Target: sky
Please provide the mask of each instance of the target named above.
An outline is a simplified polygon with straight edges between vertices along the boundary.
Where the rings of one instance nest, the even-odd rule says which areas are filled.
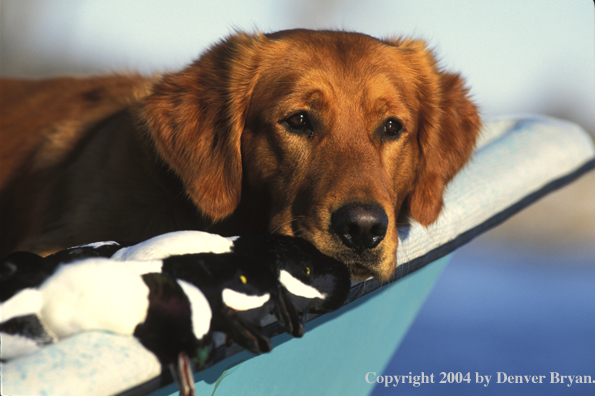
[[[49,0],[3,0],[0,5],[0,75],[16,77],[41,77],[63,74],[105,73],[111,71],[137,71],[151,73],[177,70],[196,58],[209,45],[238,30],[267,32],[298,27],[354,30],[380,37],[405,35],[425,39],[435,51],[443,66],[465,76],[484,117],[524,113],[539,113],[576,121],[593,135],[595,131],[595,58],[594,8],[591,0],[504,0],[496,2],[485,0],[401,0],[397,1],[307,0],[297,2],[285,0],[221,1],[215,2],[184,0],[171,1],[149,0]]]

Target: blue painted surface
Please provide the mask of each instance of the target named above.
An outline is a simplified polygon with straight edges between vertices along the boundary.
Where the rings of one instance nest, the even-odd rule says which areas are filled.
[[[589,384],[550,383],[552,372],[562,375],[590,375],[595,382],[595,246],[557,250],[531,249],[522,246],[499,245],[477,241],[456,251],[409,332],[381,375],[435,374],[436,384],[422,384],[417,387],[407,383],[396,386],[372,385],[372,396],[403,394],[411,395],[595,395],[595,383]],[[544,375],[543,384],[525,383],[498,383],[498,371],[509,376]],[[440,372],[470,374],[470,383],[440,383]],[[493,376],[488,387],[476,383],[476,374]]]
[[[335,312],[307,323],[305,336],[301,339],[293,339],[285,334],[274,338],[275,347],[272,352],[257,357],[245,351],[195,375],[197,395],[317,395],[363,395],[369,393],[370,385],[365,380],[366,373],[370,371],[381,372],[402,340],[430,291],[449,259],[447,256],[400,280],[365,296]],[[173,385],[154,392],[153,396],[178,395]]]

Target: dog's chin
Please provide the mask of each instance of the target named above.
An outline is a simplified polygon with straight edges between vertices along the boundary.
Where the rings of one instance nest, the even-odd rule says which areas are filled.
[[[371,277],[380,282],[386,281],[391,277],[394,272],[394,267],[387,271],[383,271],[375,269],[364,268],[358,265],[348,265],[351,275],[353,279],[358,281],[365,280]]]
[[[365,280],[372,276],[373,276],[371,271],[367,269],[360,268],[349,266],[348,265],[350,272],[352,280],[353,279],[359,281]]]
[[[370,252],[364,255],[358,255],[351,253],[335,254],[334,258],[344,263],[348,268],[350,270],[351,276],[354,280],[364,280],[372,277],[381,282],[388,280],[393,274],[395,269],[396,260],[383,260],[382,250],[374,253]]]

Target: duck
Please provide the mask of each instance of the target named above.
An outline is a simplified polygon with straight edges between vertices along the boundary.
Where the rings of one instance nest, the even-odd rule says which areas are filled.
[[[36,254],[28,252],[18,251],[7,256],[0,260],[0,302],[4,302],[10,298],[16,293],[23,289],[39,287],[55,270],[57,266],[45,266],[42,257]]]
[[[251,235],[239,237],[234,241],[233,252],[240,256],[245,265],[254,267],[266,266],[276,279],[279,289],[279,305],[283,308],[278,310],[276,315],[279,322],[286,331],[295,337],[302,337],[305,331],[303,322],[306,314],[322,314],[331,312],[343,306],[349,295],[351,284],[350,272],[343,263],[320,252],[312,243],[301,238],[277,234]]]
[[[168,366],[183,395],[194,395],[193,368],[192,359],[210,354],[211,344],[210,326],[212,314],[207,298],[195,285],[155,270],[163,265],[161,261],[131,262],[127,265],[107,258],[89,258],[59,266],[39,287],[29,287],[19,291],[0,305],[3,321],[0,325],[3,344],[1,360],[9,360],[24,352],[30,352],[47,344],[86,330],[100,330],[136,337],[144,347],[151,351],[164,366]],[[147,268],[141,273],[137,270],[142,267]]]
[[[280,289],[275,297],[277,301],[266,306],[273,306],[275,316],[284,329],[293,336],[300,337],[304,334],[303,319],[306,313],[322,314],[337,309],[346,299],[350,289],[349,272],[342,263],[321,253],[309,242],[300,238],[276,234],[227,237],[200,231],[178,231],[160,235],[134,245],[111,241],[99,242],[73,247],[43,258],[28,252],[16,252],[0,263],[0,269],[10,276],[0,274],[0,284],[4,286],[0,292],[0,302],[22,288],[37,286],[52,273],[59,264],[71,262],[84,257],[107,257],[120,261],[140,261],[158,259],[181,255],[207,252],[215,254],[232,253],[236,255],[218,259],[213,256],[209,260],[233,262],[232,266],[243,267],[244,272],[257,270],[252,279],[262,278],[263,289],[270,289],[272,281],[269,272],[273,272]],[[202,287],[207,289],[212,279],[205,275]],[[249,349],[259,354],[263,349],[250,345]],[[261,267],[267,267],[270,271],[263,271]],[[7,283],[6,278],[12,278]]]
[[[192,378],[193,366],[205,367],[213,354],[212,334],[218,332],[255,354],[269,352],[273,346],[262,321],[272,313],[286,332],[296,337],[304,336],[304,316],[309,313],[321,314],[337,309],[346,301],[350,288],[350,275],[346,266],[318,251],[311,243],[300,238],[281,235],[249,235],[231,238],[195,231],[168,233],[136,245],[108,242],[77,246],[44,258],[24,252],[11,255],[0,264],[0,284],[9,283],[11,287],[1,304],[4,322],[0,324],[2,335],[21,339],[22,352],[33,350],[80,331],[98,329],[134,336],[165,365],[169,367],[182,395],[191,394],[194,385]],[[19,353],[18,348],[3,348],[3,359]]]
[[[244,268],[233,253],[201,253],[169,256],[162,260],[139,261],[135,260],[119,261],[108,258],[89,258],[62,264],[37,287],[28,287],[19,291],[0,305],[3,321],[0,325],[3,340],[2,359],[7,360],[85,330],[102,330],[136,337],[144,347],[153,353],[164,366],[169,366],[172,375],[182,394],[193,394],[192,374],[195,366],[206,367],[213,353],[212,332],[219,331],[246,349],[256,354],[271,351],[271,340],[263,334],[262,317],[275,311],[277,302],[275,279],[266,272],[260,275],[255,269]]]
[[[110,258],[119,261],[146,261],[165,258],[170,256],[205,252],[222,253],[230,251],[234,241],[238,237],[223,237],[219,235],[201,231],[186,230],[172,232],[159,235],[136,244],[119,241],[102,241],[74,246],[43,257],[34,253],[21,251],[15,252],[0,260],[0,301],[4,301],[12,296],[17,291],[29,287],[37,287],[51,275],[59,265],[78,261],[85,258],[100,257]]]
[[[284,317],[288,314],[278,312],[281,309],[276,281],[272,273],[268,269],[262,271],[257,267],[251,266],[240,256],[231,252],[227,253],[202,253],[173,256],[163,259],[162,271],[178,279],[182,279],[198,287],[207,297],[213,313],[212,330],[222,333],[245,349],[253,353],[258,354],[269,352],[273,347],[269,337],[264,334],[263,320],[269,313]]]
[[[124,246],[110,256],[114,260],[125,261],[132,260],[136,261],[141,260],[145,260],[162,259],[174,255],[179,255],[199,253],[225,253],[230,252],[234,241],[239,237],[225,237],[215,234],[202,231],[189,230],[171,232],[159,235],[134,245]]]

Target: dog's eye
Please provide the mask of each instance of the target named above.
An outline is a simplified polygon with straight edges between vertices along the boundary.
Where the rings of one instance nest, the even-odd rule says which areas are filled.
[[[293,115],[283,121],[283,122],[292,132],[299,133],[303,133],[308,134],[309,137],[313,137],[313,129],[311,125],[310,121],[306,112],[300,112]]]
[[[287,119],[287,124],[292,128],[297,130],[301,130],[306,129],[309,125],[308,119],[306,114],[304,113],[299,113],[294,115]]]
[[[403,126],[401,122],[396,119],[392,118],[390,118],[385,122],[383,131],[385,135],[389,137],[394,138],[398,137],[402,132],[403,130]]]

